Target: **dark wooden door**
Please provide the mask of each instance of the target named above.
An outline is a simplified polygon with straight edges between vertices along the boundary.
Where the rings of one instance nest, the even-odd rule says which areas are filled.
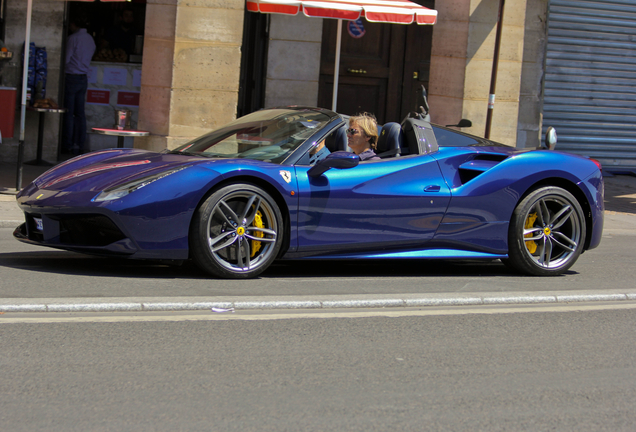
[[[239,87],[239,93],[237,109],[237,118],[258,110],[264,107],[265,97],[265,85],[267,50],[268,46],[269,33],[268,29],[269,17],[267,14],[248,12],[250,11],[244,10],[244,20],[241,63]]]
[[[339,82],[337,100],[337,112],[351,115],[365,111],[375,114],[380,122],[397,115],[400,108],[400,99],[396,91],[403,76],[403,69],[405,26],[364,22],[365,34],[360,38],[351,37],[347,30],[348,21],[343,21]],[[319,93],[319,106],[327,108],[332,108],[333,79],[336,47],[337,20],[325,19],[323,23],[323,31]]]
[[[347,31],[348,21],[343,21],[340,68],[337,101],[337,109],[339,113],[351,115],[366,111],[375,114],[379,122],[400,121],[410,112],[422,104],[419,89],[423,83],[428,90],[428,79],[431,51],[432,26],[427,26],[372,23],[362,19],[365,32],[364,37],[354,38]],[[318,105],[325,108],[332,108],[333,79],[336,48],[337,20],[324,19],[322,39]],[[416,0],[414,2],[433,8],[433,0]]]
[[[400,120],[404,118],[410,111],[417,111],[418,107],[422,105],[422,96],[421,87],[423,86],[428,92],[429,86],[429,77],[431,54],[433,26],[429,25],[421,25],[412,24],[407,27],[406,43],[404,61],[404,71],[402,81],[402,102],[401,107]],[[424,6],[431,7],[420,1]]]

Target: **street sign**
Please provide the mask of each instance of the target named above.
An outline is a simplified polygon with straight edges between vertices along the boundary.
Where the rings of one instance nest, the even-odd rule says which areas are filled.
[[[362,19],[358,18],[360,19],[358,19],[354,21],[349,21],[347,28],[349,33],[351,37],[356,38],[356,39],[361,38],[365,35],[366,31],[363,24]]]

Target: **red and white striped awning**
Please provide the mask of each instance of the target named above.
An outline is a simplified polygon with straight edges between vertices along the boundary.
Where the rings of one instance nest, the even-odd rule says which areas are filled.
[[[407,0],[247,0],[247,9],[252,12],[273,13],[291,15],[297,15],[301,10],[307,17],[330,18],[349,20],[356,20],[362,17],[371,22],[403,24],[410,24],[414,22],[421,25],[431,25],[436,23],[438,11],[429,9]]]

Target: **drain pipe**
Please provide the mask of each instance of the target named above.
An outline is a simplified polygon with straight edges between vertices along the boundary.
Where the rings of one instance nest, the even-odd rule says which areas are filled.
[[[495,100],[495,93],[497,77],[499,59],[501,39],[503,23],[503,19],[505,0],[500,0],[497,24],[494,55],[491,78],[489,98],[488,101],[488,108],[486,120],[486,125],[484,137],[488,139],[490,138],[491,126]]]

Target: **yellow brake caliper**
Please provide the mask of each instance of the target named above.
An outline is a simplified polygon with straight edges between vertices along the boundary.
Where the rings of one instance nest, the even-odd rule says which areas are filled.
[[[535,222],[537,218],[537,213],[531,213],[533,214],[529,214],[525,224],[525,228],[528,229],[533,227]],[[537,245],[535,241],[526,241],[525,243],[527,248],[531,254],[535,253],[537,249]],[[527,234],[523,237],[529,238],[533,236],[533,234]]]
[[[258,210],[254,219],[253,225],[258,228],[265,228],[262,220],[262,213]],[[252,240],[252,250],[251,257],[253,258],[260,249],[261,245],[261,241]],[[261,238],[264,237],[264,233],[260,231],[254,231],[253,236]]]

